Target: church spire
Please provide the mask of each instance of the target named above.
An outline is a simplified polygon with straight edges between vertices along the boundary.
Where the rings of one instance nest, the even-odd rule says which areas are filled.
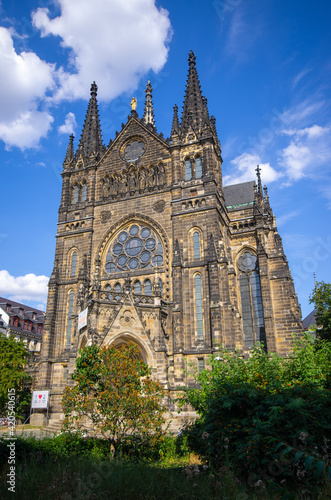
[[[178,116],[178,106],[176,105],[174,105],[174,112],[172,126],[170,137],[172,141],[174,137],[175,136],[180,136],[180,128]]]
[[[261,170],[258,164],[257,167],[255,170],[257,174],[258,183],[257,188],[257,194],[262,204],[263,202],[263,194],[261,178]]]
[[[196,130],[202,129],[205,124],[209,125],[210,123],[206,98],[202,96],[196,65],[196,57],[192,51],[191,51],[188,58],[189,64],[189,70],[185,95],[181,126],[181,130],[182,134],[186,134],[188,132],[190,125]]]
[[[85,157],[90,157],[93,153],[97,154],[103,151],[104,148],[102,142],[101,130],[100,125],[98,108],[96,96],[97,96],[97,86],[94,81],[91,86],[90,93],[91,97],[89,103],[84,125],[79,144],[77,152],[78,154],[82,154]]]
[[[74,153],[73,144],[74,136],[72,133],[69,137],[69,142],[65,158],[63,164],[64,167],[68,167],[71,163],[74,157]]]
[[[145,106],[143,120],[146,125],[151,125],[155,128],[155,123],[153,106],[152,97],[152,91],[153,89],[150,82],[148,80],[145,91],[146,95]]]

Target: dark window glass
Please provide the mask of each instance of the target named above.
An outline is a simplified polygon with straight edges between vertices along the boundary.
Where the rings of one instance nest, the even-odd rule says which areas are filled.
[[[129,230],[130,235],[133,236],[137,235],[139,231],[139,227],[137,225],[133,225]]]
[[[194,259],[200,259],[200,237],[198,232],[196,230],[193,235],[193,239],[194,255]]]
[[[111,245],[108,251],[106,259],[105,269],[107,273],[126,271],[142,268],[148,268],[152,267],[152,263],[159,266],[163,264],[163,248],[160,239],[156,236],[151,229],[145,226],[139,226],[135,224],[120,232]]]
[[[201,178],[202,176],[202,162],[200,157],[197,157],[195,160],[195,170],[196,178]]]
[[[244,335],[245,347],[250,348],[254,346],[258,342],[265,342],[265,332],[262,300],[260,280],[257,264],[257,257],[253,254],[247,251],[238,260],[238,267],[242,272],[239,277],[242,311],[242,315]]]
[[[188,159],[186,160],[185,161],[185,180],[191,180],[192,178],[192,165],[190,160]]]
[[[73,322],[73,311],[74,297],[74,293],[72,290],[69,295],[68,306],[67,328],[66,333],[66,349],[69,349],[71,346],[71,341]]]
[[[78,203],[79,197],[79,189],[78,185],[76,185],[74,186],[73,195],[73,202],[74,204]]]
[[[152,285],[150,280],[146,280],[144,284],[144,293],[147,295],[152,295]]]
[[[84,202],[86,201],[87,197],[87,185],[85,184],[83,184],[82,189],[81,201]]]
[[[148,238],[150,236],[151,232],[149,228],[143,228],[141,231],[141,237],[144,239]]]
[[[77,257],[77,252],[73,252],[72,256],[71,265],[71,272],[70,276],[73,277],[77,276],[76,275]]]
[[[194,279],[195,279],[195,308],[196,318],[197,338],[199,340],[203,340],[203,317],[202,296],[201,275],[197,274]]]
[[[126,253],[130,256],[134,256],[138,255],[141,251],[143,247],[143,243],[141,239],[139,238],[132,238],[126,243],[125,248]]]
[[[142,294],[142,289],[140,281],[136,281],[134,285],[134,293],[137,294]]]

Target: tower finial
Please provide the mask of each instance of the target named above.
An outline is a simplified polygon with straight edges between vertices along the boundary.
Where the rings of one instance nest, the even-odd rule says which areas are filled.
[[[91,83],[90,93],[91,97],[95,97],[97,96],[97,92],[98,88],[94,80],[92,84]]]
[[[153,89],[150,81],[148,81],[146,87],[145,91],[146,95],[145,106],[143,118],[144,123],[147,125],[151,125],[155,128],[155,123],[153,106],[152,97],[152,91]]]

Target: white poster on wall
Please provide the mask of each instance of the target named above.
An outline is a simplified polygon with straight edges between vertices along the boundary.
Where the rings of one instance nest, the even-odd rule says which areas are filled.
[[[78,318],[78,330],[79,330],[87,325],[87,318],[88,308],[86,308],[86,309],[79,313]]]
[[[37,409],[37,408],[41,409],[46,408],[48,407],[49,391],[33,391],[32,396],[31,408],[33,409]]]

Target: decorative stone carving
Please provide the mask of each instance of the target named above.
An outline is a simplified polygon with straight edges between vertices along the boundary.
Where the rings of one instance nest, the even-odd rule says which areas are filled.
[[[105,223],[111,219],[111,212],[109,211],[102,211],[100,217],[102,222]]]
[[[155,212],[162,213],[164,211],[166,203],[164,203],[166,202],[162,200],[157,202],[153,204],[153,209]]]

